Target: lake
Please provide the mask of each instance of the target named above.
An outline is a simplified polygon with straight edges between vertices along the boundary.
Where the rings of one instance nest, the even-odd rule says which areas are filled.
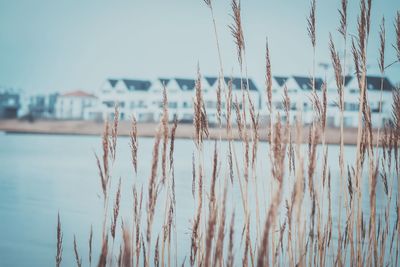
[[[87,265],[88,238],[91,225],[93,225],[94,237],[94,252],[99,251],[103,210],[102,192],[94,152],[101,153],[101,137],[91,136],[42,135],[17,134],[0,134],[0,266],[54,266],[56,250],[56,235],[57,213],[60,213],[64,237],[63,266],[75,266],[73,251],[73,236],[76,235],[78,247],[85,267]],[[176,140],[174,160],[175,164],[177,228],[178,264],[189,254],[191,227],[190,221],[193,217],[196,204],[193,199],[191,190],[192,184],[192,154],[195,148],[192,140]],[[116,163],[112,168],[112,178],[115,186],[118,179],[122,179],[122,193],[121,216],[125,221],[131,220],[132,198],[132,183],[135,182],[140,187],[143,183],[146,191],[151,165],[153,138],[139,138],[138,176],[134,176],[128,138],[123,137],[118,139]],[[266,143],[260,143],[258,158],[264,164],[258,164],[258,182],[264,190],[259,189],[260,199],[268,199],[270,194],[269,186],[264,177],[269,175],[269,167],[268,148]],[[332,201],[337,201],[339,196],[338,167],[338,146],[329,146],[328,164],[332,175]],[[240,194],[236,182],[230,190],[228,200],[228,222],[232,210],[237,211],[236,231],[241,231],[243,218],[239,215],[242,208]],[[165,199],[159,197],[154,226],[153,237],[157,236],[162,222]],[[205,188],[208,189],[212,165],[212,157],[205,157]],[[378,183],[377,200],[378,212],[386,202],[380,179]],[[205,155],[213,155],[214,141],[205,141]],[[346,158],[354,158],[355,147],[348,145],[345,149]],[[218,183],[222,183],[226,167],[222,165]],[[368,217],[368,199],[363,200],[363,205]],[[363,180],[363,189],[367,192],[368,179]],[[334,225],[337,221],[337,211],[333,209]],[[237,153],[240,154],[241,144],[236,142]],[[226,143],[223,143],[219,151],[226,151]],[[250,199],[251,210],[254,210],[254,200]],[[96,264],[98,258],[96,253],[93,260]],[[286,195],[289,187],[285,186]],[[392,218],[397,215],[393,211]],[[208,210],[208,204],[203,205]],[[143,204],[145,209],[146,197]],[[321,162],[319,154],[319,167]],[[240,240],[235,244],[240,245]]]

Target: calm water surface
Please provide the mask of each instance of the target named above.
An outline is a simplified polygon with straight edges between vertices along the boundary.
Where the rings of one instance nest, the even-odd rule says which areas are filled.
[[[103,208],[102,195],[94,153],[100,152],[101,142],[99,137],[87,136],[24,135],[3,134],[0,137],[0,266],[54,266],[55,254],[57,212],[60,212],[64,237],[63,266],[74,266],[74,260],[72,242],[75,233],[84,264],[87,265],[88,241],[90,226],[93,225],[94,233],[94,252],[99,250]],[[194,146],[192,140],[176,140],[175,157],[175,167],[177,208],[178,262],[188,255],[190,244],[190,220],[193,216],[195,204],[191,192],[192,175],[191,164]],[[128,138],[119,138],[117,158],[112,170],[114,182],[121,176],[122,184],[122,199],[121,216],[126,221],[130,221],[132,202],[132,184],[135,180],[138,185],[146,184],[150,170],[153,139],[144,137],[139,140],[139,169],[137,178],[133,173]],[[338,200],[338,159],[338,146],[329,146],[329,164],[332,175],[333,201]],[[270,188],[260,174],[269,175],[268,150],[266,143],[260,143],[259,160],[263,161],[258,168],[260,188]],[[242,208],[240,193],[236,183],[231,190],[228,199],[229,210],[237,210],[237,231],[241,230],[241,221],[240,212]],[[158,201],[158,206],[153,229],[160,229],[165,202],[162,196]],[[210,159],[205,158],[206,188],[210,176],[212,163]],[[378,211],[385,202],[381,184],[378,183]],[[205,155],[212,155],[214,142],[205,142]],[[268,199],[271,189],[259,190],[261,201]],[[355,147],[346,147],[346,157],[351,158],[355,155]],[[225,169],[223,165],[220,177],[224,177]],[[237,144],[237,153],[240,154],[241,145]],[[335,224],[337,212],[333,210]],[[368,199],[363,204],[367,209]],[[155,230],[153,236],[161,234]],[[220,151],[225,151],[224,143]],[[94,261],[97,263],[97,254]]]

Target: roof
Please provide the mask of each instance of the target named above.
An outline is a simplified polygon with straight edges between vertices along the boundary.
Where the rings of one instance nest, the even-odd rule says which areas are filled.
[[[395,89],[395,88],[388,78],[385,77],[383,80],[383,84],[382,83],[382,78],[379,76],[368,76],[366,77],[367,83],[366,88],[369,90],[380,90],[382,84],[382,89],[385,91],[391,91]]]
[[[171,79],[165,78],[159,78],[160,83],[165,86],[167,86],[170,80]]]
[[[248,79],[249,86],[247,86],[247,79],[225,77],[224,79],[227,84],[232,80],[233,89],[238,89],[239,91],[242,87],[244,89],[248,88],[249,90],[258,91],[258,90],[254,83],[251,79]],[[241,86],[241,81],[242,83],[243,86]]]
[[[108,79],[108,81],[110,84],[112,88],[114,88],[118,81],[117,79]]]
[[[66,93],[61,95],[61,97],[85,97],[96,98],[96,96],[94,95],[81,90],[78,90],[69,92]]]
[[[151,82],[147,80],[140,80],[126,79],[121,80],[123,81],[129,91],[148,91],[151,85]]]
[[[210,86],[213,86],[214,85],[218,78],[216,77],[205,77],[206,80]]]
[[[288,79],[288,77],[278,76],[274,76],[274,78],[279,85],[279,86],[283,86],[286,82]]]
[[[345,76],[345,86],[347,86],[354,77],[350,75],[346,75],[348,76]]]
[[[175,79],[179,86],[181,90],[193,90],[195,87],[195,80],[191,79],[185,79],[177,78]]]
[[[312,90],[312,78],[308,77],[297,76],[293,76],[294,79],[301,89],[306,90]],[[324,81],[320,78],[315,78],[315,88],[316,90],[320,90],[322,86],[323,82]]]

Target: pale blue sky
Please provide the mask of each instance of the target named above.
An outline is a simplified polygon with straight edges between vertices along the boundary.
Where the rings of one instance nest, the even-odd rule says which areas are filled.
[[[216,75],[219,69],[210,13],[202,0],[50,0],[0,0],[0,85],[10,87],[21,88],[28,92],[66,91],[80,88],[91,91],[97,90],[106,77],[152,78],[159,76],[175,76],[194,77],[198,60],[203,74]],[[309,0],[242,0],[242,15],[246,45],[249,76],[254,78],[259,86],[263,84],[265,60],[265,37],[269,37],[273,74],[311,74],[312,51],[306,28],[306,17],[309,11]],[[393,23],[396,11],[400,9],[400,0],[374,0],[373,4],[371,34],[369,45],[369,62],[371,66],[370,73],[377,73],[378,43],[378,25],[385,14],[387,33],[387,63],[392,62],[395,58],[394,50],[391,45],[395,39]],[[339,19],[337,10],[340,0],[319,0],[317,4],[317,62],[330,62],[328,47],[328,36],[331,31],[338,47],[343,47],[337,30]],[[239,74],[235,47],[227,25],[231,23],[230,1],[222,0],[214,0],[214,6],[226,74]],[[355,33],[355,23],[358,12],[358,0],[349,0],[350,33]],[[388,74],[393,82],[400,82],[400,63],[388,70]]]

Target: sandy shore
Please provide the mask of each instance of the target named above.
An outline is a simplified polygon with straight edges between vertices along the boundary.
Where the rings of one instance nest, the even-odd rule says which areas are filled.
[[[103,128],[103,123],[91,121],[68,121],[42,120],[31,122],[15,120],[0,120],[0,131],[8,133],[51,134],[60,134],[83,135],[101,135]],[[140,123],[138,126],[138,136],[149,137],[154,136],[157,125],[156,123]],[[178,138],[192,138],[193,134],[193,124],[179,124],[177,129],[176,136]],[[339,144],[340,130],[337,128],[328,128],[326,134],[326,142],[329,144]],[[344,143],[348,145],[356,145],[357,129],[351,128],[347,128],[344,132]],[[219,139],[220,135],[224,140],[226,137],[225,129],[210,128],[210,139]],[[124,136],[128,136],[130,132],[130,123],[127,121],[121,121],[119,127],[119,135]],[[261,127],[260,132],[260,140],[265,142],[267,135],[267,130],[265,127]],[[307,142],[308,138],[308,127],[304,127],[303,132],[303,141]],[[234,138],[238,139],[238,134],[236,129],[234,129]]]

